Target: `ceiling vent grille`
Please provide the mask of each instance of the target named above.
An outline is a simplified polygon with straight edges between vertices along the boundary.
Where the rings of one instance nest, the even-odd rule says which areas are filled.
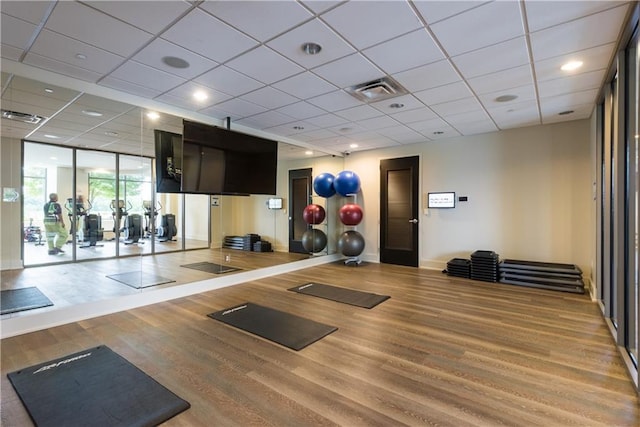
[[[407,90],[390,77],[386,77],[347,88],[346,91],[361,101],[367,103],[374,102],[407,94]]]
[[[44,120],[44,117],[36,115],[6,110],[2,109],[2,118],[32,124],[37,124]]]

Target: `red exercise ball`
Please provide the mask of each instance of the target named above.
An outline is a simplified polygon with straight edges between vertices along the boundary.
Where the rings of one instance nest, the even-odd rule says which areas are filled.
[[[342,206],[339,211],[339,217],[341,221],[344,225],[354,226],[359,224],[361,222],[363,215],[362,209],[356,204],[350,203]]]
[[[324,221],[326,214],[325,210],[322,206],[315,204],[310,204],[304,208],[303,213],[303,217],[304,221],[308,224],[320,224]]]

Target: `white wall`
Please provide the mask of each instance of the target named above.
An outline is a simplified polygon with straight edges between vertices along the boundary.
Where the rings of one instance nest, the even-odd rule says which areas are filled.
[[[588,276],[591,264],[591,231],[590,210],[591,178],[590,129],[588,119],[558,124],[538,126],[443,140],[388,149],[354,153],[345,159],[345,168],[358,174],[363,182],[364,218],[359,229],[367,241],[363,259],[379,260],[379,164],[381,159],[416,155],[421,157],[420,192],[441,191],[455,191],[458,196],[468,196],[469,202],[458,202],[456,209],[422,211],[420,218],[420,264],[425,267],[443,269],[452,257],[468,258],[474,250],[493,250],[503,258],[519,259],[578,264]]]

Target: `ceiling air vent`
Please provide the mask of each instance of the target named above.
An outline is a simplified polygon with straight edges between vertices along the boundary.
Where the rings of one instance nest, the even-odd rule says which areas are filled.
[[[347,88],[346,91],[361,101],[368,103],[382,100],[406,94],[408,93],[406,89],[401,86],[398,82],[389,77],[379,79]]]
[[[2,109],[2,118],[18,121],[31,124],[37,124],[41,122],[44,118],[44,117],[36,115],[18,112],[6,110]]]

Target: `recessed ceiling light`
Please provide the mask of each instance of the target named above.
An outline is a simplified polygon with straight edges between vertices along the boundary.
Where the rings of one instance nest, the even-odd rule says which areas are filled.
[[[104,133],[105,135],[115,137],[119,135],[117,132],[111,131],[105,131]]]
[[[404,106],[404,104],[400,103],[393,103],[388,106],[391,108],[396,109],[403,108]]]
[[[91,110],[82,110],[82,113],[88,116],[95,117],[99,117],[103,116],[103,113],[97,111]]]
[[[75,56],[75,58],[82,60],[88,59],[86,55],[81,53],[77,53]]]
[[[352,143],[351,145],[350,143],[350,148],[358,148],[358,144],[356,143]]]
[[[305,128],[302,126],[297,125],[292,127],[294,128],[292,129],[297,130],[302,130]]]
[[[495,99],[496,102],[508,102],[516,99],[519,97],[516,95],[509,94],[507,95],[503,95],[496,98]]]
[[[53,89],[49,88],[45,88],[44,91],[47,93],[53,93]]]
[[[322,49],[322,47],[318,44],[311,42],[307,42],[302,45],[302,49],[306,54],[310,55],[314,55],[319,53]]]
[[[44,137],[52,139],[58,139],[61,137],[51,134],[44,134]]]
[[[194,99],[195,99],[198,101],[203,101],[207,99],[208,99],[208,95],[203,91],[199,90],[200,91],[196,91],[193,95]]]
[[[154,120],[158,119],[160,117],[158,113],[151,111],[153,112],[148,112],[147,115],[148,118]]]
[[[171,67],[181,69],[188,68],[190,65],[187,61],[181,58],[172,56],[166,56],[162,58],[162,62]]]
[[[309,155],[313,155],[313,151],[309,150],[308,150],[304,152],[306,153],[304,154]]]
[[[567,111],[563,111],[559,113],[557,114],[559,115],[568,115],[574,113],[574,110],[565,110]]]
[[[570,61],[561,66],[561,70],[566,71],[571,71],[575,70],[579,68],[583,65],[583,61]]]
[[[436,135],[441,135],[445,133],[442,131],[434,131],[433,134]]]

